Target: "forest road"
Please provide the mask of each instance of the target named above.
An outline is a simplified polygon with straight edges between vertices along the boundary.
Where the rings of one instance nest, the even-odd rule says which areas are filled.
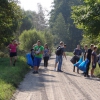
[[[49,59],[49,64],[47,69],[45,69],[43,65],[43,60],[42,62],[39,70],[39,74],[33,74],[32,71],[34,70],[32,70],[25,76],[24,80],[20,83],[19,87],[14,95],[12,100],[100,100],[100,79],[98,78],[87,78],[83,76],[81,70],[78,75],[76,72],[73,72],[73,66],[70,61],[71,57],[67,57],[67,61],[66,59],[63,59],[63,63],[62,68],[63,72],[58,72],[54,71],[55,56],[51,56],[50,61]]]

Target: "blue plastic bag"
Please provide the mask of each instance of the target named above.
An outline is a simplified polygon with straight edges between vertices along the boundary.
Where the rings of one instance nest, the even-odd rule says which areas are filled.
[[[89,61],[87,58],[86,60],[81,63],[78,67],[78,68],[84,72],[86,72],[86,68]]]
[[[32,67],[34,66],[34,64],[30,53],[28,53],[26,54],[27,64]]]
[[[80,57],[79,61],[78,62],[73,65],[77,67],[82,63],[83,60],[83,57]]]

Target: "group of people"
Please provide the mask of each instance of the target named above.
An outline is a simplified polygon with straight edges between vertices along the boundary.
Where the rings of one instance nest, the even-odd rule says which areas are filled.
[[[72,59],[74,59],[74,62],[72,63],[75,63],[79,61],[80,57],[83,57],[84,60],[88,59],[89,63],[88,61],[86,68],[86,72],[83,72],[85,78],[86,77],[90,77],[89,73],[90,65],[91,63],[92,67],[91,72],[91,77],[96,77],[94,75],[94,71],[96,67],[98,61],[99,67],[100,65],[100,55],[97,55],[96,51],[97,53],[97,47],[92,44],[91,43],[90,47],[89,49],[87,45],[84,46],[84,51],[82,52],[81,48],[80,50],[80,45],[77,45],[77,48],[75,48],[73,53],[74,55]],[[75,65],[73,68],[73,72],[75,72]],[[77,73],[79,73],[79,70],[77,66]]]
[[[43,46],[42,47],[41,42],[39,39],[36,44],[32,46],[34,47],[31,49],[31,55],[33,59],[33,64],[34,62],[33,66],[34,64],[33,69],[34,70],[33,73],[34,74],[38,73],[38,70],[42,59],[43,57],[44,62],[44,66],[46,69],[48,65],[48,61],[50,56],[50,49],[48,48],[48,44],[47,43]]]
[[[48,61],[50,56],[50,51],[48,47],[48,46],[47,42],[44,46],[41,45],[41,41],[39,39],[35,45],[34,44],[31,50],[31,57],[33,61],[34,65],[34,66],[33,70],[34,69],[33,73],[36,74],[34,73],[38,73],[38,70],[43,56],[44,62],[44,66],[46,69],[48,65]],[[15,66],[17,58],[17,47],[20,43],[18,41],[14,40],[12,40],[12,44],[11,42],[7,47],[9,51],[10,61],[10,65],[11,65]]]
[[[99,65],[100,68],[100,53],[98,56],[96,52],[97,51],[97,47],[92,44],[91,43],[90,47],[89,49],[87,45],[84,46],[84,50],[83,52],[80,48],[80,45],[77,45],[77,48],[75,48],[73,54],[75,55],[73,56],[74,62],[73,61],[74,65],[77,61],[78,62],[81,56],[85,59],[84,60],[88,59],[89,61],[86,67],[86,72],[84,72],[84,76],[86,77],[90,77],[89,74],[90,64],[92,64],[91,75],[93,78],[94,76],[94,71],[96,67],[97,61]],[[41,42],[39,39],[35,45],[34,44],[31,50],[31,56],[34,64],[33,71],[34,69],[33,74],[39,73],[38,72],[38,70],[42,59],[43,57],[44,62],[44,66],[46,69],[48,65],[48,61],[50,56],[50,48],[49,50],[47,42],[44,46],[43,45],[42,47]],[[56,53],[55,51],[56,57],[54,71],[62,72],[62,68],[61,70],[63,58],[64,56],[67,59],[65,52],[66,46],[63,41],[60,41],[59,45],[56,49]],[[8,50],[9,48],[10,55],[9,53],[10,57],[10,65],[11,65],[15,66],[17,57],[17,49],[16,49],[17,47],[20,43],[15,40],[12,40],[12,43],[7,46]],[[75,72],[75,66],[73,66],[73,72]],[[79,73],[79,70],[77,66],[77,73]],[[13,59],[11,58],[14,58],[14,61],[12,61]]]

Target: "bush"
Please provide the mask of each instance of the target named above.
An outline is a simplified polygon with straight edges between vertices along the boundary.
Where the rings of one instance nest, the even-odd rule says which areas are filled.
[[[35,29],[33,30],[24,31],[20,36],[19,39],[21,43],[19,46],[20,51],[21,50],[28,51],[32,48],[33,44],[36,44],[37,40],[40,40],[42,45],[45,45],[43,44],[47,43],[51,51],[53,50],[53,35],[51,33],[47,32],[37,31]]]

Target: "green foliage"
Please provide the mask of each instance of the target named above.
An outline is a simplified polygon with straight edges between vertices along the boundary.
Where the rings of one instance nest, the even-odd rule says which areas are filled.
[[[72,13],[72,19],[74,19],[74,22],[78,28],[83,29],[85,33],[89,34],[88,35],[92,34],[93,35],[98,36],[98,35],[100,32],[100,27],[99,29],[100,23],[100,2],[97,1],[99,0],[84,0],[84,5],[81,5],[72,7],[73,12]]]
[[[19,6],[14,2],[13,1],[13,0],[12,1],[10,0],[8,3],[8,0],[0,0],[0,45],[1,43],[5,43],[9,41],[10,41],[10,40],[13,36],[13,31],[14,33],[17,29],[20,23],[20,19],[22,18],[22,13],[20,7],[21,6]]]
[[[20,49],[22,50],[26,50],[26,51],[31,49],[34,44],[36,44],[37,40],[40,40],[42,45],[43,45],[43,47],[46,42],[51,50],[53,47],[53,37],[51,33],[47,32],[37,31],[35,29],[33,30],[23,31],[23,34],[22,32],[19,38],[19,39],[21,43],[19,46]]]
[[[55,20],[54,26],[52,30],[53,34],[59,36],[56,38],[60,41],[63,40],[64,41],[67,37],[67,30],[65,21],[61,13],[57,16],[56,22]]]
[[[46,41],[46,42],[48,45],[50,50],[53,51],[54,42],[54,38],[52,34],[49,32],[45,32],[44,34]]]
[[[60,40],[64,41],[67,45],[68,48],[67,49],[68,51],[72,51],[76,46],[78,44],[79,44],[82,38],[82,31],[76,28],[74,24],[73,25],[73,20],[70,18],[71,14],[71,7],[72,5],[76,5],[81,4],[81,1],[79,0],[54,0],[54,2],[53,9],[52,9],[50,14],[51,14],[50,20],[49,23],[50,21],[50,26],[51,32],[54,36],[55,37],[54,41],[55,39],[55,44],[59,43]]]
[[[11,66],[9,66],[9,58],[7,58],[3,57],[5,58],[0,58],[0,100],[10,100],[12,96],[15,91],[16,87],[18,87],[19,83],[21,82],[24,77],[24,76],[28,71],[29,69],[26,63],[26,59],[23,57],[18,57],[18,59],[15,67]]]

